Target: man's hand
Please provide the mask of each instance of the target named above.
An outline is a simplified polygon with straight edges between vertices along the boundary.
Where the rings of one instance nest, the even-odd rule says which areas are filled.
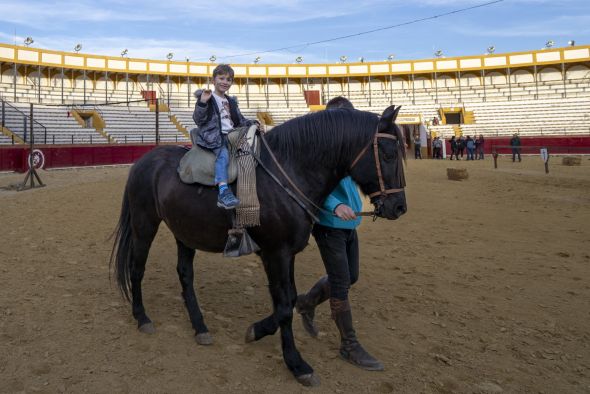
[[[340,204],[335,208],[334,212],[336,216],[343,220],[352,220],[356,219],[356,216],[354,212],[348,205],[344,204]]]
[[[211,97],[212,95],[212,91],[209,89],[204,89],[200,97],[200,102],[205,103],[207,103]]]

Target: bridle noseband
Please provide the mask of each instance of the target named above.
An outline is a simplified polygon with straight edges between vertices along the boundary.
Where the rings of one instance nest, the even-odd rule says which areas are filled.
[[[387,138],[399,142],[397,137],[389,134],[377,132],[374,136],[372,141],[369,142],[361,151],[353,161],[351,165],[349,170],[352,170],[353,168],[364,155],[372,143],[374,154],[375,162],[380,189],[379,191],[369,194],[369,199],[380,195],[383,200],[388,194],[400,193],[404,191],[404,186],[402,181],[401,188],[387,189],[386,190],[381,169],[381,164],[379,159],[378,144],[378,138]]]

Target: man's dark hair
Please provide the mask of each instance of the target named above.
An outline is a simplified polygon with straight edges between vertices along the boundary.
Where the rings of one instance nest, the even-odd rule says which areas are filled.
[[[234,77],[234,71],[230,65],[228,64],[218,64],[213,71],[213,78],[214,78],[218,75],[229,75],[229,76],[233,81]]]
[[[354,107],[352,103],[346,98],[342,96],[337,96],[328,101],[326,105],[326,109],[344,108],[349,109],[354,109]]]

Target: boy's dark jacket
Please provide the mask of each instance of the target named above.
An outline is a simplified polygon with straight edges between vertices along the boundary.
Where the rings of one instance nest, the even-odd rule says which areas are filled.
[[[190,131],[192,143],[208,149],[213,149],[218,148],[222,145],[221,126],[221,120],[219,110],[213,97],[206,103],[201,103],[200,98],[203,90],[197,90],[194,95],[197,99],[193,115],[193,119],[198,127]],[[226,95],[225,96],[229,103],[231,119],[235,127],[251,126],[255,122],[245,118],[241,113],[238,107],[237,98]]]

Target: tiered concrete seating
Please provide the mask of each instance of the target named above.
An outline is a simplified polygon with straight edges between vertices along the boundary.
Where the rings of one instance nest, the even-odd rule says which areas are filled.
[[[448,139],[449,138],[454,135],[455,135],[455,131],[454,130],[453,125],[440,125],[434,126],[430,125],[428,129],[436,133],[436,135],[442,138]]]
[[[12,139],[8,137],[2,133],[0,133],[0,145],[10,145],[13,143]]]
[[[269,94],[267,101],[267,96],[259,93],[246,95],[244,94],[236,94],[230,90],[229,95],[237,97],[240,109],[243,115],[249,119],[256,119],[258,112],[268,112],[276,125],[281,124],[287,120],[309,113],[309,109],[302,94],[294,95],[290,95],[288,103],[284,94]],[[191,107],[181,105],[189,101],[183,102],[172,100],[171,111],[181,123],[185,127],[189,130],[195,126],[192,116],[194,110],[195,100],[193,96]],[[168,102],[164,98],[163,102]]]
[[[171,108],[171,112],[176,118],[179,123],[189,132],[192,128],[196,127],[195,123],[192,118],[193,113],[193,109],[189,108],[175,108]],[[246,116],[246,114],[243,115]]]
[[[379,113],[390,104],[403,105],[400,114],[421,114],[423,121],[430,121],[434,116],[438,116],[438,108],[461,107],[468,111],[473,111],[476,123],[461,125],[463,135],[510,135],[517,132],[523,135],[549,135],[590,134],[590,84],[586,82],[567,82],[565,89],[562,81],[541,82],[537,86],[533,83],[487,86],[472,87],[458,87],[431,89],[399,90],[392,93],[386,90],[372,90],[370,101],[367,93],[353,89],[349,97],[356,108]],[[429,125],[429,129],[446,138],[453,136],[454,132],[452,125],[443,125],[435,126]]]
[[[487,103],[474,103],[466,104],[465,108],[474,112],[476,123],[469,125],[462,125],[463,134],[504,135],[510,135],[516,133],[523,135],[563,135],[590,134],[590,98],[577,97],[573,98],[528,100]]]
[[[100,111],[101,115],[105,122],[105,127],[104,131],[118,143],[142,143],[155,142],[156,134],[156,127],[155,112],[150,111],[147,107],[137,107],[101,106]],[[159,131],[160,141],[165,142],[172,142],[187,143],[188,139],[176,127],[170,120],[166,112],[160,112],[159,117]]]
[[[11,83],[3,82],[0,85],[0,96],[11,102],[46,104],[60,104],[73,105],[90,104],[95,105],[109,103],[132,101],[129,105],[145,106],[141,92],[134,90],[129,90],[128,95],[126,90],[121,91],[111,90],[107,91],[105,95],[105,90],[93,90],[89,87],[85,93],[83,88],[64,88],[63,93],[63,100],[61,87],[45,86],[41,86],[40,93],[37,86],[33,85],[16,84],[16,101],[15,96],[14,87]]]
[[[505,84],[467,86],[467,81],[461,81],[462,86],[437,87],[424,87],[419,83],[414,90],[405,83],[404,89],[390,90],[387,84],[372,82],[370,93],[367,84],[351,81],[350,85],[335,83],[321,85],[316,82],[315,89],[324,89],[321,93],[324,102],[338,95],[344,95],[350,99],[357,109],[371,111],[379,114],[388,106],[393,104],[402,106],[401,114],[421,115],[423,121],[428,122],[437,115],[440,108],[461,107],[474,112],[476,125],[462,125],[463,134],[506,135],[518,131],[522,134],[588,134],[590,91],[590,83],[587,78],[574,80],[558,80],[539,82],[524,82]],[[114,137],[118,143],[129,142],[152,142],[155,138],[155,114],[148,111],[140,90],[146,87],[142,84],[129,84],[129,91],[96,89],[64,88],[63,93],[61,87],[41,86],[31,84],[16,86],[16,101],[20,103],[33,102],[62,104],[85,103],[123,102],[128,100],[140,100],[122,108],[97,106],[102,109],[107,126],[105,131]],[[260,93],[256,87],[247,94],[245,87],[233,86],[229,93],[237,97],[243,114],[248,118],[255,118],[258,111],[269,112],[276,125],[309,112],[299,81],[291,80],[289,86],[273,86],[270,93]],[[150,87],[164,103],[168,104],[181,126],[189,130],[195,126],[192,117],[195,99],[185,86],[181,92],[169,92],[164,84],[153,83]],[[187,142],[187,138],[170,121],[167,113],[162,112],[160,118],[160,133],[162,141]],[[49,114],[43,119],[57,132],[50,135],[67,134],[68,127],[80,127],[64,116],[66,109],[62,108],[59,113]],[[0,96],[14,102],[14,86],[5,79],[0,85]],[[93,136],[93,142],[100,142],[99,134],[90,130],[77,130],[76,135],[88,134]],[[446,137],[453,133],[452,127],[439,127],[433,130]],[[200,87],[195,85],[190,88],[195,91]]]
[[[35,139],[36,143],[58,144],[99,144],[109,142],[102,135],[92,128],[81,127],[75,119],[69,115],[69,110],[64,107],[59,107],[39,105],[34,105],[34,112],[35,128]],[[7,109],[6,114],[6,126],[23,138],[22,128],[23,114],[28,117],[30,110],[29,104],[17,103],[11,103],[12,106],[22,111],[22,114],[12,110]]]

